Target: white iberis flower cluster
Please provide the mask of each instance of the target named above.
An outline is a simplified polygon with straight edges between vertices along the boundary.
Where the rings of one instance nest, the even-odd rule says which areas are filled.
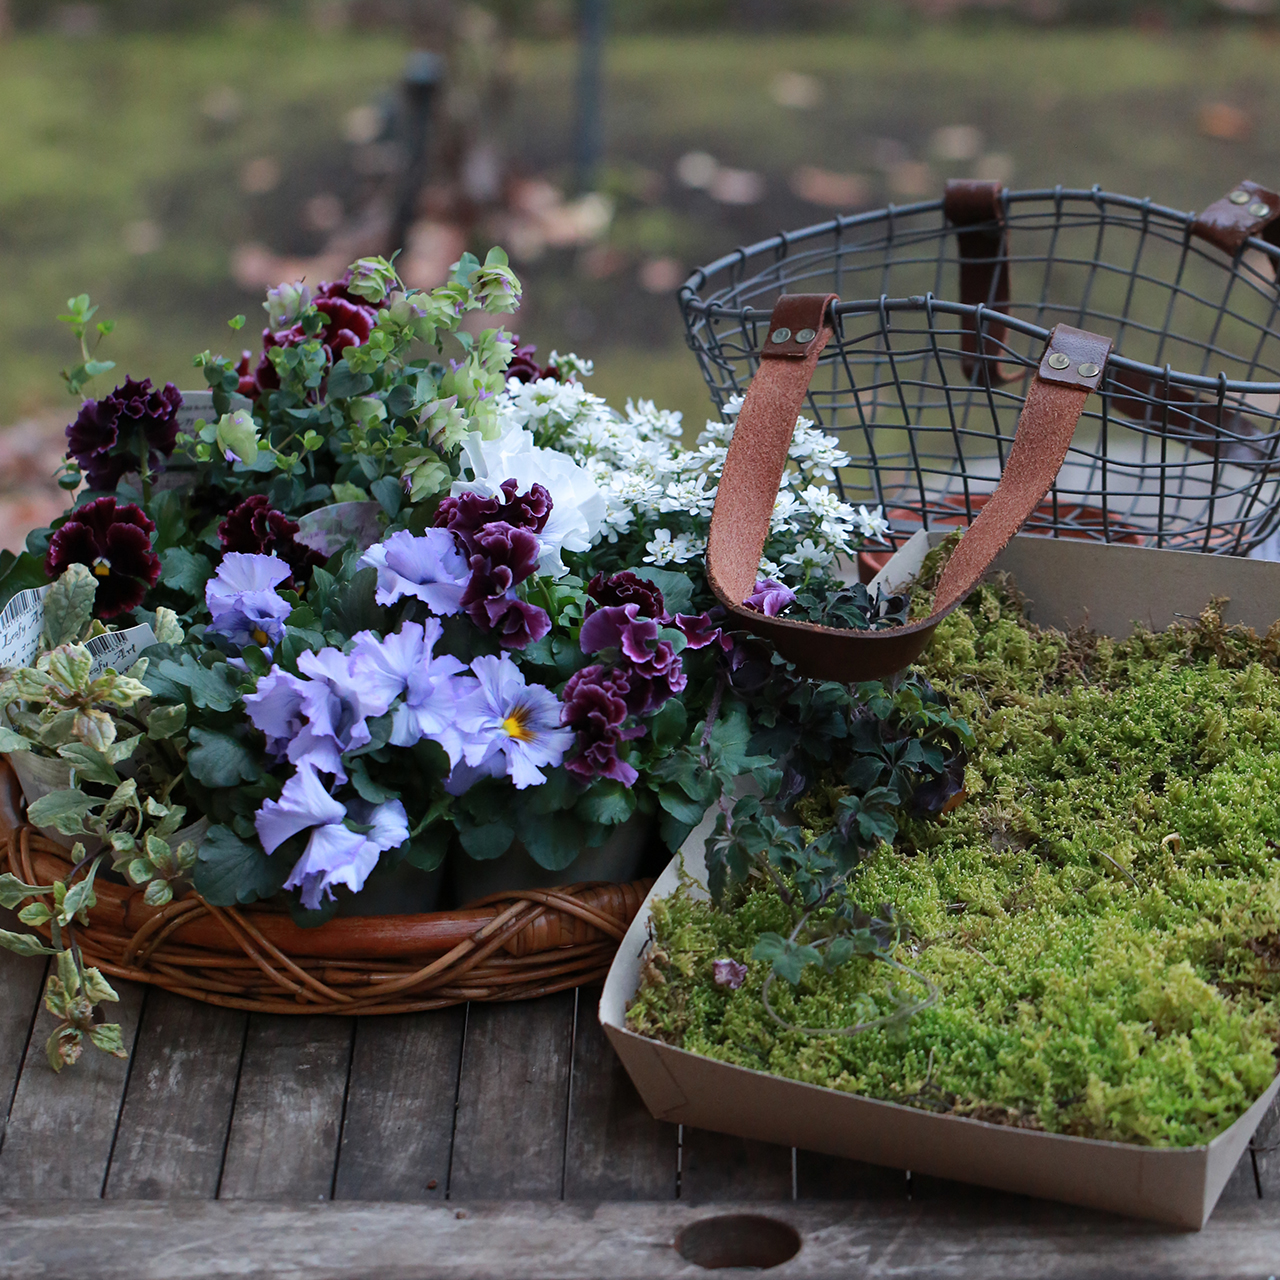
[[[576,381],[564,383],[549,378],[527,383],[511,380],[497,407],[502,424],[527,428],[542,446],[560,449],[582,464],[606,498],[607,508],[599,536],[611,542],[637,543],[644,562],[658,566],[691,566],[703,556],[718,483],[742,400],[735,396],[725,407],[726,422],[708,421],[692,449],[685,448],[681,414],[657,409],[651,400],[628,401],[622,415]],[[797,581],[828,567],[837,556],[852,554],[864,539],[879,538],[889,527],[880,510],[845,503],[831,486],[837,470],[851,461],[836,439],[801,417],[796,426],[761,565],[762,576]]]

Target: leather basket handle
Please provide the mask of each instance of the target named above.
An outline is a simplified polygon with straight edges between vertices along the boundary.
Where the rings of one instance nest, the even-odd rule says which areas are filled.
[[[1249,238],[1259,236],[1272,245],[1280,246],[1280,195],[1249,180],[1243,180],[1227,194],[1206,208],[1191,226],[1191,234],[1207,241],[1234,258]],[[1276,275],[1280,280],[1280,262],[1276,262]]]
[[[784,295],[775,306],[758,370],[747,391],[729,447],[713,513],[706,556],[709,584],[736,624],[767,639],[806,676],[849,683],[884,677],[906,667],[923,652],[939,623],[977,586],[991,564],[1042,501],[1058,474],[1088,395],[1099,386],[1111,346],[1111,340],[1061,324],[1053,330],[1022,410],[1001,480],[945,567],[929,618],[899,627],[870,631],[837,629],[765,615],[742,605],[753,591],[795,424],[820,355],[834,333],[831,305],[836,295]]]
[[[1008,330],[998,317],[1009,312],[1010,293],[1008,235],[1001,183],[955,179],[947,181],[943,203],[944,216],[957,231],[960,274],[960,301],[967,305],[992,309],[981,321],[975,316],[963,317],[961,365],[967,380],[1001,384],[1018,380],[1022,375],[1020,368],[1001,365],[999,358]]]

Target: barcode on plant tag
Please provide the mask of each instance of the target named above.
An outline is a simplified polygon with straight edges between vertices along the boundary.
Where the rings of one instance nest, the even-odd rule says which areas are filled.
[[[219,417],[213,406],[213,394],[211,390],[181,391],[183,402],[176,415],[179,432],[189,434],[193,433],[196,422],[201,419],[208,423],[216,423]],[[240,409],[252,409],[252,404],[250,400],[238,394],[231,394],[229,412],[234,412]]]
[[[27,666],[37,655],[44,619],[44,598],[50,587],[22,590],[14,595],[0,612],[0,667],[11,669]]]
[[[125,672],[145,649],[157,643],[157,639],[150,625],[143,624],[126,630],[99,635],[86,641],[86,646],[93,657],[91,673],[94,678],[99,677],[109,666],[119,672]]]

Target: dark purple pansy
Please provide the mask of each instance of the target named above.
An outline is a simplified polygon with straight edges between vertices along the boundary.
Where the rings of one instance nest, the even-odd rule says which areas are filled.
[[[45,571],[50,579],[56,579],[73,563],[85,564],[98,580],[93,613],[103,619],[109,619],[137,607],[142,601],[149,586],[156,585],[162,565],[150,544],[156,526],[136,503],[117,505],[116,498],[101,497],[72,512],[68,519],[52,536],[45,562]]]
[[[656,620],[639,616],[640,605],[603,606],[585,620],[580,632],[580,644],[584,653],[592,654],[608,650],[617,650],[626,671],[629,689],[627,696],[629,710],[636,715],[649,714],[686,687],[687,681],[680,659],[669,642],[658,639],[659,625]]]
[[[718,643],[723,651],[728,652],[732,647],[732,641],[717,624],[713,616],[713,612],[723,616],[723,610],[718,607],[712,612],[705,612],[699,615],[676,614],[672,624],[685,635],[687,647],[692,650],[698,650],[712,643]]]
[[[518,335],[511,335],[516,349],[506,371],[507,378],[513,378],[522,383],[528,383],[550,377],[558,379],[558,372],[555,365],[539,366],[534,358],[537,348],[532,344],[520,345]]]
[[[68,455],[78,463],[91,489],[114,489],[123,475],[138,468],[144,450],[151,470],[160,470],[173,451],[177,438],[177,412],[182,404],[181,394],[171,382],[161,389],[153,388],[149,378],[137,381],[127,377],[123,384],[98,401],[85,401],[75,422],[67,427]]]
[[[753,593],[742,602],[746,607],[772,617],[777,615],[795,601],[795,592],[783,584],[768,578],[758,578]]]
[[[234,552],[275,556],[290,566],[291,579],[282,585],[283,589],[291,589],[309,579],[313,568],[324,563],[325,556],[297,541],[298,523],[272,508],[266,495],[256,493],[235,507],[218,526],[218,534],[224,553]]]
[[[526,494],[518,493],[518,482],[512,477],[501,484],[502,499],[469,492],[441,499],[434,521],[435,526],[448,528],[468,544],[478,531],[491,524],[502,523],[539,534],[544,529],[553,507],[550,493],[544,486],[534,483]]]
[[[546,611],[521,599],[513,594],[503,597],[487,599],[468,609],[469,616],[480,626],[493,632],[500,645],[510,649],[522,649],[546,635],[551,626],[550,618]],[[484,621],[477,619],[482,613]]]
[[[603,572],[595,575],[588,584],[587,592],[591,602],[588,606],[589,613],[603,606],[621,606],[634,603],[638,606],[640,616],[661,620],[665,615],[664,595],[655,584],[628,570],[607,577]]]
[[[348,347],[362,345],[367,341],[377,320],[377,309],[349,292],[346,287],[350,273],[338,281],[321,284],[314,297],[314,306],[325,318],[324,325],[316,336],[329,354],[331,362],[339,360]],[[263,354],[250,381],[246,366],[239,370],[241,392],[255,398],[265,392],[279,388],[279,377],[269,358],[269,351],[274,348],[298,346],[310,340],[301,324],[274,331],[269,328],[263,330]]]
[[[623,742],[644,735],[643,726],[624,727],[630,715],[628,697],[630,692],[629,673],[623,668],[608,669],[597,664],[582,669],[571,677],[562,695],[564,706],[561,722],[577,731],[577,749],[575,755],[565,762],[565,768],[587,781],[602,776],[611,778],[627,786],[633,785],[638,775],[634,768],[619,757],[618,749]]]

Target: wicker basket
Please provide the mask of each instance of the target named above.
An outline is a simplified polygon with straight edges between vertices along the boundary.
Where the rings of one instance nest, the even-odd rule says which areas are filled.
[[[419,915],[336,919],[316,928],[299,928],[285,910],[268,903],[218,908],[193,892],[158,909],[145,905],[140,890],[99,879],[89,925],[76,931],[85,960],[112,978],[145,983],[212,1004],[258,1012],[351,1015],[403,1013],[441,1008],[466,1001],[518,1001],[604,979],[618,944],[653,882],[572,885],[494,894],[460,910]],[[0,757],[0,870],[8,869],[28,884],[48,884],[67,877],[73,868],[66,850],[21,821],[22,794],[8,760]]]

